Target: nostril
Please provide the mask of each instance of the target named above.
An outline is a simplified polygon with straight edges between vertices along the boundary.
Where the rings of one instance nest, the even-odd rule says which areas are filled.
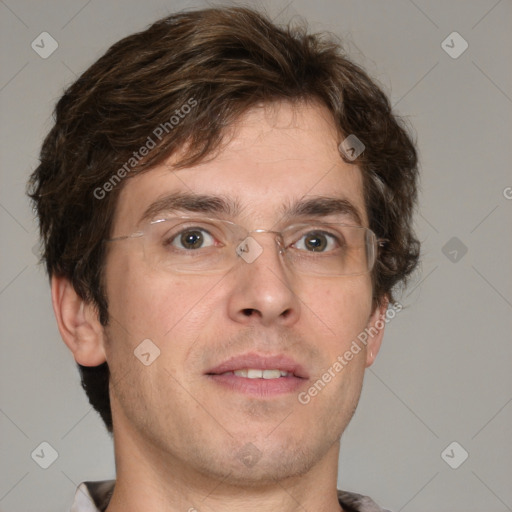
[[[252,316],[252,315],[255,310],[250,308],[247,308],[243,310],[243,313],[244,315],[249,317]]]

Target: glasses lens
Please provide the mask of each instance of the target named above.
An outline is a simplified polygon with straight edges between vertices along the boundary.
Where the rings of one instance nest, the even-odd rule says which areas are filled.
[[[145,246],[144,250],[146,260],[154,268],[166,271],[198,273],[207,273],[227,269],[232,259],[229,255],[233,241],[233,236],[228,223],[207,219],[179,218],[169,218],[153,222],[145,238]]]
[[[227,271],[237,264],[252,263],[256,258],[249,258],[239,250],[240,243],[250,234],[247,230],[229,221],[210,219],[177,217],[154,221],[143,237],[145,260],[155,269],[173,272],[200,274]],[[365,274],[371,270],[375,261],[376,249],[376,238],[373,232],[366,228],[333,223],[309,223],[288,226],[277,239],[284,250],[286,260],[292,270],[306,274],[336,276]]]
[[[327,224],[291,226],[288,230],[285,242],[287,248],[287,255],[292,266],[301,273],[334,276],[357,275],[367,273],[373,265],[375,249],[375,235],[367,228],[332,223]]]

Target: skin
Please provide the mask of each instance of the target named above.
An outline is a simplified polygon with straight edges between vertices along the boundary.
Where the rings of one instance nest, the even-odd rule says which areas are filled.
[[[111,372],[110,394],[113,414],[117,483],[107,512],[211,510],[215,511],[256,510],[260,511],[341,510],[336,495],[340,437],[352,416],[359,399],[365,368],[372,364],[381,344],[383,329],[306,405],[299,404],[296,391],[271,397],[253,397],[218,386],[203,373],[232,356],[251,351],[261,355],[286,354],[304,366],[310,375],[300,390],[307,390],[350,346],[357,335],[384,315],[387,302],[372,311],[372,288],[369,274],[330,278],[298,275],[282,263],[271,234],[254,234],[264,251],[253,263],[241,265],[226,274],[213,276],[179,275],[148,267],[138,239],[114,242],[109,246],[105,275],[110,317],[109,327],[102,329],[94,306],[82,302],[66,278],[52,278],[53,305],[62,337],[80,364],[92,366],[108,361]],[[117,206],[112,235],[119,236],[136,232],[138,219],[149,204],[168,193],[180,191],[226,196],[237,199],[243,210],[232,220],[249,229],[276,229],[282,222],[281,204],[312,196],[345,198],[355,206],[367,227],[360,168],[342,160],[337,149],[341,139],[327,110],[318,104],[280,104],[252,109],[237,122],[231,137],[214,160],[173,172],[172,160],[125,181]],[[160,356],[147,367],[133,355],[135,348],[148,337],[160,350]],[[239,456],[250,445],[255,454],[256,463],[246,466]],[[347,222],[347,217],[337,215],[324,220]]]

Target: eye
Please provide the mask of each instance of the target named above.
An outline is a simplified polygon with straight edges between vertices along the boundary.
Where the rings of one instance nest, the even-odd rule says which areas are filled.
[[[330,233],[323,231],[310,231],[302,236],[299,240],[293,244],[296,249],[312,252],[326,252],[340,247],[340,243],[336,236]]]
[[[197,227],[192,228],[188,228],[169,238],[166,244],[181,249],[190,250],[194,250],[215,245],[215,239],[207,230]]]

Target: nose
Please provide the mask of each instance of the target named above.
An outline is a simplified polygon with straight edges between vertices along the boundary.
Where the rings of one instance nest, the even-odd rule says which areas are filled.
[[[271,232],[262,235],[261,232],[253,232],[237,249],[239,257],[233,273],[232,289],[230,293],[228,304],[228,314],[232,320],[247,325],[256,325],[270,326],[276,323],[282,326],[290,326],[299,320],[301,303],[294,288],[297,284],[296,280],[291,271],[285,265],[280,237]]]

